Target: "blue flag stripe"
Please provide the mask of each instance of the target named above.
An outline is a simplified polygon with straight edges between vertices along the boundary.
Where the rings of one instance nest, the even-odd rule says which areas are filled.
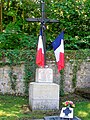
[[[42,37],[42,27],[40,30],[40,34]]]
[[[52,42],[52,44],[54,51],[59,47],[61,43],[61,39],[64,39],[64,32],[61,32],[61,34],[59,34],[57,38]]]

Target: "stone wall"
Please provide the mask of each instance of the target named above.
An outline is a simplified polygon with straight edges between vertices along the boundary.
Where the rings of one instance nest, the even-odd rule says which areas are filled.
[[[25,76],[24,69],[24,64],[20,64],[22,65],[13,66],[11,67],[6,65],[2,67],[0,67],[0,93],[6,94],[4,93],[13,94],[17,94],[24,95],[25,90],[24,79],[24,74]],[[76,74],[76,87],[81,88],[86,87],[90,87],[90,61],[83,61],[80,65],[78,71],[75,73],[73,73],[74,62],[73,64],[68,61],[67,63],[66,61],[64,72],[64,82],[63,80],[64,85],[64,89],[65,93],[74,92],[74,89],[76,88],[73,88],[72,83],[73,75]],[[47,62],[48,67],[53,69],[53,73],[54,83],[59,84],[60,84],[61,75],[58,73],[57,68],[55,61],[51,61]],[[12,88],[12,82],[14,83],[15,81],[15,89]],[[10,76],[12,73],[12,77]]]
[[[77,87],[79,88],[90,87],[90,62],[86,61],[88,62],[83,62],[80,67],[80,70],[78,70],[77,75]]]
[[[13,66],[12,67],[5,65],[7,66],[0,67],[0,93],[6,94],[4,93],[13,94],[22,94],[23,95],[25,90],[24,81],[24,66],[22,63],[21,65]],[[15,89],[13,88],[14,86],[12,86],[12,84],[15,85]]]
[[[76,73],[74,71],[74,67],[76,63],[74,61],[73,64],[69,61],[65,63],[64,74],[64,82],[63,80],[64,92],[67,93],[73,93],[75,89],[75,88],[79,88],[90,87],[90,60],[86,60],[84,61],[80,63],[79,62],[79,66],[77,66],[77,70]],[[57,71],[57,67],[54,61],[53,61],[47,65],[49,66],[49,67],[53,69],[54,79],[54,83],[60,84],[61,76]],[[77,87],[73,87],[72,83],[73,84],[72,80],[74,75],[75,74],[76,74],[76,86]]]

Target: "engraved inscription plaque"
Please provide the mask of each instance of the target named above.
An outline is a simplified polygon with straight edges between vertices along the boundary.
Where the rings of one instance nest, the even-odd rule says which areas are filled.
[[[53,70],[50,68],[37,68],[36,71],[36,82],[47,82],[52,83],[53,81]]]

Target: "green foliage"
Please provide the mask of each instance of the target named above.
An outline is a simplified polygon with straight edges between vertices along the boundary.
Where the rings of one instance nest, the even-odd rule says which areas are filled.
[[[36,51],[32,49],[33,50],[16,50],[18,49],[10,50],[2,50],[1,48],[0,53],[0,60],[2,60],[2,63],[0,63],[0,66],[9,65],[11,69],[9,74],[11,82],[11,87],[15,89],[16,81],[17,77],[13,72],[12,66],[19,65],[22,63],[25,65],[25,78],[24,76],[25,84],[25,94],[28,95],[28,91],[29,83],[34,81],[35,75],[36,66],[35,61]],[[73,66],[73,72],[72,85],[74,89],[76,86],[77,71],[80,69],[80,65],[82,64],[83,60],[85,61],[90,55],[90,51],[89,49],[87,50],[77,50],[71,51],[73,50],[69,51],[71,50],[67,51],[65,51],[65,61],[69,61]],[[60,91],[60,95],[62,96],[64,95],[64,91],[63,87],[64,88],[63,84],[64,80],[64,70],[63,70],[60,72],[61,76],[60,86],[61,85]],[[48,51],[46,55],[47,55],[47,59],[48,61],[51,60],[55,60],[55,57],[53,51]]]
[[[64,1],[60,0],[61,1],[56,0],[52,0],[52,2],[48,0],[49,1],[45,1],[46,3],[46,8],[47,6],[46,12],[48,17],[49,15],[49,18],[53,19],[57,19],[59,20],[59,24],[53,23],[55,24],[47,24],[48,29],[47,29],[46,33],[47,31],[47,44],[53,41],[59,33],[63,30],[65,30],[65,38],[64,36],[65,42],[65,49],[76,49],[74,50],[79,49],[81,49],[90,48],[90,41],[89,43],[90,39],[89,35],[90,33],[89,27],[90,23],[89,20],[90,16],[89,11],[90,5],[89,0],[86,1],[82,0],[70,1],[72,0],[62,0]]]
[[[36,47],[36,42],[37,44],[36,37],[38,40],[37,35],[35,38],[32,34],[31,37],[29,34],[23,33],[20,29],[19,25],[14,23],[10,23],[6,28],[6,30],[2,33],[0,33],[0,49],[6,49],[4,50],[11,49],[35,49]]]
[[[9,74],[10,79],[11,87],[15,92],[16,88],[16,85],[17,75],[13,73],[13,69],[11,67],[11,72],[10,70]]]
[[[2,26],[3,24],[3,32],[0,33],[0,49],[3,49],[3,51],[1,50],[0,54],[0,58],[4,61],[3,64],[6,64],[4,59],[2,59],[6,57],[9,59],[10,63],[8,64],[13,65],[19,64],[20,60],[25,62],[25,74],[26,72],[25,78],[28,81],[24,84],[28,84],[29,80],[34,81],[30,79],[32,79],[34,74],[33,69],[34,71],[36,66],[31,67],[35,61],[35,55],[38,38],[40,27],[40,23],[38,23],[34,22],[34,23],[25,21],[27,20],[25,19],[29,17],[32,18],[40,18],[41,16],[40,0],[34,0],[36,1],[28,0],[7,0],[9,1],[2,0],[3,17],[2,22],[3,20]],[[77,54],[69,54],[69,56],[78,60],[79,58],[83,60],[87,57],[88,53],[84,51],[81,52],[80,49],[90,49],[90,19],[90,11],[90,1],[88,0],[87,1],[83,0],[75,0],[77,1],[71,0],[44,0],[46,4],[45,6],[46,10],[45,8],[46,17],[52,19],[58,19],[60,23],[46,23],[46,26],[47,30],[45,31],[46,35],[46,47],[47,47],[52,44],[51,43],[57,36],[62,30],[65,30],[65,34],[64,38],[65,44],[65,50],[77,50],[80,52],[76,55]],[[75,86],[76,82],[76,77],[77,69],[80,69],[75,66],[74,67],[73,72],[75,73],[73,76],[73,86]],[[48,60],[51,59],[55,59],[52,55],[52,51],[48,51],[47,54]],[[52,49],[51,47],[50,50]]]
[[[52,19],[58,19],[59,21],[59,23],[46,23],[47,30],[46,31],[46,45],[48,46],[57,36],[62,30],[65,30],[65,38],[64,36],[65,42],[65,49],[69,50],[70,49],[74,49],[74,50],[83,48],[84,49],[88,48],[89,50],[90,48],[90,26],[90,19],[89,21],[90,16],[89,11],[90,5],[90,1],[88,0],[87,1],[83,0],[75,0],[77,1],[65,0],[44,0],[46,4],[45,6],[46,10],[45,8],[46,17]],[[14,1],[4,1],[2,0],[3,6],[3,29],[5,32],[0,35],[1,45],[0,45],[2,49],[7,49],[22,48],[22,47],[29,48],[32,46],[35,47],[34,44],[36,44],[36,40],[35,42],[33,37],[38,35],[39,33],[40,27],[40,23],[33,22],[35,23],[30,22],[26,22],[26,18],[30,17],[31,18],[40,18],[41,16],[40,0],[36,0],[34,1],[30,0],[26,0],[20,1],[22,0]],[[6,32],[7,27],[8,23],[10,28],[10,23],[12,23],[10,32]],[[12,31],[11,31],[14,26],[15,28],[17,24],[17,30],[12,33]],[[3,41],[6,41],[7,39],[7,44],[6,42],[4,43]],[[31,40],[33,42],[30,42],[30,38]],[[14,47],[13,45],[14,42]],[[8,45],[9,43],[9,47]],[[26,45],[27,43],[27,47]]]
[[[34,81],[35,75],[36,66],[35,63],[35,55],[36,53],[35,52],[37,51],[33,50],[16,50],[18,49],[10,50],[2,50],[1,48],[1,53],[0,51],[1,55],[0,60],[2,60],[2,62],[0,65],[1,66],[7,65],[10,66],[10,70],[9,74],[11,85],[11,87],[14,91],[15,89],[17,80],[17,76],[15,73],[14,75],[13,66],[20,65],[23,63],[25,66],[24,72],[25,72],[24,78],[25,88],[26,88],[25,91],[25,95],[28,95],[28,91],[29,85],[30,82]]]
[[[78,66],[78,63],[76,66],[76,63],[73,67],[73,74],[72,83],[72,87],[75,88],[76,86],[77,78],[77,74],[78,68],[77,70]]]
[[[87,59],[90,55],[90,49],[85,49],[87,50],[77,50],[71,51],[73,50],[69,51],[71,50],[67,51],[66,52],[65,60],[70,62],[72,64],[73,68],[72,73],[73,71],[72,83],[72,87],[75,88],[76,87],[77,79],[77,73],[79,69],[80,71],[80,67],[83,61],[86,61]]]
[[[64,70],[61,70],[60,73],[61,77],[60,84],[60,96],[64,96]]]
[[[25,94],[28,95],[29,85],[29,83],[35,81],[35,79],[34,81],[36,69],[35,60],[35,53],[32,49],[32,51],[26,51],[25,60],[25,79],[24,77],[25,81],[25,87],[26,85],[25,90]]]

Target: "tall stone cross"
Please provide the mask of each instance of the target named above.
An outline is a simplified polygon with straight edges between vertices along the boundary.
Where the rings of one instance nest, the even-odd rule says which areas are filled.
[[[45,18],[45,4],[44,0],[43,1],[41,0],[41,13],[42,17],[40,18],[26,18],[26,21],[31,22],[41,22],[42,33],[42,37],[44,49],[45,57],[45,66],[46,64],[46,40],[44,31],[46,30],[45,24],[48,23],[58,23],[60,21],[56,20],[53,20]]]

